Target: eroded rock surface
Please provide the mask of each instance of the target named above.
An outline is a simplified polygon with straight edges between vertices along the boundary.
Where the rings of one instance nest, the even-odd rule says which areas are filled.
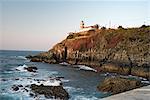
[[[69,99],[69,95],[65,89],[61,86],[50,86],[38,85],[32,84],[31,87],[32,91],[37,94],[42,94],[47,98],[52,98],[64,100],[68,100]]]
[[[33,61],[39,62],[54,63],[59,63],[65,61],[66,61],[71,64],[78,64],[87,65],[97,69],[97,70],[101,71],[105,71],[118,73],[122,73],[128,75],[134,75],[142,77],[149,79],[150,75],[150,70],[149,72],[150,64],[150,26],[141,26],[143,27],[133,28],[128,28],[108,29],[100,29],[81,32],[73,33],[68,35],[66,39],[65,39],[61,42],[56,44],[53,48],[46,52],[41,53],[35,56],[29,56],[26,58],[30,58],[32,62]],[[109,64],[113,66],[112,68],[104,66],[107,65]]]
[[[137,88],[142,86],[142,83],[140,81],[133,79],[129,79],[118,77],[109,77],[111,78],[106,78],[98,87],[97,86],[98,90],[105,92],[111,92],[113,94],[121,93],[122,92]]]
[[[38,67],[34,67],[30,66],[32,67],[25,67],[24,69],[30,72],[36,72],[37,68]]]

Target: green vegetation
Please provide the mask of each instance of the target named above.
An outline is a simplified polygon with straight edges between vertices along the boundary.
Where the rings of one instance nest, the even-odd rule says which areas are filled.
[[[73,33],[72,35],[71,33],[68,37],[67,35],[67,39],[73,39],[74,37]]]

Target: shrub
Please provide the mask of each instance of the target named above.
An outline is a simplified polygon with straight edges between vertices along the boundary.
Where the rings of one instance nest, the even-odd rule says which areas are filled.
[[[125,29],[121,26],[119,26],[118,29]]]
[[[102,30],[105,30],[107,28],[105,27],[101,27]]]
[[[67,39],[71,39],[75,37],[71,34],[72,35],[67,36]]]
[[[139,28],[146,28],[150,26],[143,25]]]
[[[95,26],[96,29],[99,29],[99,25],[97,23]]]

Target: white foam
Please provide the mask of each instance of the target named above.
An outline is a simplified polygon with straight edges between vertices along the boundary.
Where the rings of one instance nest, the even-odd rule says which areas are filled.
[[[63,88],[65,89],[70,93],[76,92],[77,90],[77,88],[66,86]]]
[[[71,80],[61,79],[62,82],[69,82]]]
[[[16,56],[21,59],[27,60],[28,59],[24,56]]]
[[[23,69],[28,67],[28,66],[24,64],[24,65],[17,67],[16,70],[23,71],[21,72],[26,71],[28,70]]]
[[[150,81],[140,81],[143,83],[150,84]]]
[[[60,86],[61,85],[61,81],[60,80],[56,80],[54,79],[52,80],[44,81],[42,84],[46,86]]]
[[[63,65],[67,66],[70,65],[70,64],[66,62],[62,62],[58,64]]]
[[[59,80],[53,79],[49,79],[51,80],[40,80],[38,81],[34,80],[30,82],[30,84],[34,84],[39,85],[43,84],[45,86],[60,86],[62,82]]]
[[[138,78],[141,80],[146,81],[148,79],[140,77]]]
[[[44,80],[42,79],[25,79],[21,80],[20,78],[20,80],[13,82],[16,84],[21,84],[25,86],[26,85],[36,84],[37,85],[42,85],[43,84],[45,86],[60,86],[62,82],[61,80],[51,79]]]
[[[97,72],[98,71],[90,67],[83,65],[76,65],[78,66],[80,70],[85,70]]]

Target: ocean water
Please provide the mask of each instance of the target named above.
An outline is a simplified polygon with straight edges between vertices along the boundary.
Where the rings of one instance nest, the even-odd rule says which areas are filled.
[[[2,51],[1,49],[0,54],[0,100],[36,100],[34,99],[42,100],[46,100],[46,98],[42,95],[35,97],[30,96],[31,91],[29,86],[32,84],[39,84],[43,82],[46,82],[43,84],[50,85],[59,85],[59,81],[47,81],[51,76],[51,78],[56,77],[65,77],[61,79],[62,84],[63,82],[63,87],[66,89],[70,96],[70,100],[98,100],[105,97],[109,96],[111,94],[107,93],[99,92],[96,87],[100,83],[104,80],[105,76],[104,74],[96,73],[91,71],[81,70],[79,68],[75,68],[67,66],[63,66],[58,64],[50,64],[39,62],[30,62],[30,60],[26,59],[25,56],[30,55],[35,55],[41,52],[36,51]],[[23,68],[28,66],[36,66],[38,69],[36,73],[30,72],[23,70],[25,69]],[[22,85],[22,86],[21,88],[20,86],[18,91],[13,91],[12,87],[15,85]],[[38,80],[42,80],[40,82],[36,81]]]

